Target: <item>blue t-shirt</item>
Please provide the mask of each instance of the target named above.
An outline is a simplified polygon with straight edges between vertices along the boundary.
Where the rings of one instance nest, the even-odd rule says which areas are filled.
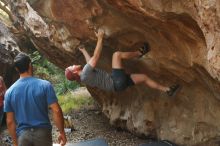
[[[57,102],[57,98],[54,90],[50,82],[40,79],[32,77],[27,77],[25,78],[21,78],[16,81],[6,92],[5,96],[4,111],[7,112],[13,112],[15,116],[17,127],[16,131],[18,136],[23,129],[36,127],[43,128],[52,128],[50,122],[48,114],[48,106],[53,103]]]

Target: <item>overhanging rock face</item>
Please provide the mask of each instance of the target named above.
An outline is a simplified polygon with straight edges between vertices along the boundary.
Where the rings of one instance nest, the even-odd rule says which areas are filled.
[[[166,85],[170,85],[175,82],[180,83],[183,87],[177,96],[173,98],[169,98],[164,94],[142,85],[132,87],[123,92],[117,93],[109,93],[93,88],[87,87],[93,96],[101,105],[105,114],[109,117],[111,123],[137,134],[141,135],[157,137],[161,139],[168,139],[177,143],[185,145],[206,145],[214,143],[220,135],[220,43],[220,1],[198,0],[181,0],[177,1],[167,0],[144,0],[140,1],[136,0],[108,0],[104,1],[98,0],[74,0],[70,1],[56,0],[42,0],[16,1],[10,0],[13,12],[18,18],[23,27],[30,36],[35,46],[53,62],[62,68],[75,63],[85,64],[83,56],[77,51],[77,47],[81,44],[85,45],[90,53],[92,53],[96,42],[96,38],[93,31],[97,28],[103,28],[106,33],[103,51],[99,67],[111,71],[111,57],[114,51],[132,51],[136,49],[138,44],[148,41],[152,48],[149,54],[140,59],[135,59],[131,61],[125,61],[125,67],[128,72],[146,73],[152,78],[161,83]]]

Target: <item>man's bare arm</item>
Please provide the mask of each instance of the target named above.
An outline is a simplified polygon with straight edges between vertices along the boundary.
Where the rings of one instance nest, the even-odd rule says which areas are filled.
[[[85,58],[87,63],[88,63],[91,58],[91,57],[87,51],[86,50],[84,46],[83,47],[79,47],[80,52],[81,51]]]
[[[60,133],[59,137],[58,138],[58,139],[62,146],[64,146],[65,145],[67,140],[66,139],[65,133],[64,130],[64,123],[63,114],[61,109],[58,103],[57,102],[52,104],[51,103],[50,107],[53,113],[53,119],[55,123],[55,124],[58,129]]]
[[[12,138],[13,144],[13,146],[18,146],[17,140],[16,129],[16,125],[14,117],[14,113],[12,112],[7,112],[6,116],[7,115],[6,121],[7,123],[8,130]]]
[[[101,54],[102,48],[102,43],[104,35],[104,32],[101,28],[100,30],[99,28],[98,33],[96,33],[97,38],[98,38],[95,50],[94,49],[94,54],[93,55],[89,61],[88,63],[93,67],[95,67],[96,66]]]

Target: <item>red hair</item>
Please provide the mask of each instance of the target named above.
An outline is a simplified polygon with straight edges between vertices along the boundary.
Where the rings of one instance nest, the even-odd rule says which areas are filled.
[[[74,81],[80,82],[80,75],[79,77],[78,73],[76,73],[72,72],[69,68],[66,68],[65,71],[65,75],[68,80],[72,81],[76,80]]]

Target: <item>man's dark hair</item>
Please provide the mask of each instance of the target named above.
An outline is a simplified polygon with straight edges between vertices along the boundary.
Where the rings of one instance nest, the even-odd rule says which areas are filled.
[[[31,62],[31,61],[30,57],[26,54],[21,52],[22,53],[20,53],[15,57],[14,62],[14,66],[17,70],[19,73],[23,73],[27,71],[28,71],[29,67],[29,65]]]

